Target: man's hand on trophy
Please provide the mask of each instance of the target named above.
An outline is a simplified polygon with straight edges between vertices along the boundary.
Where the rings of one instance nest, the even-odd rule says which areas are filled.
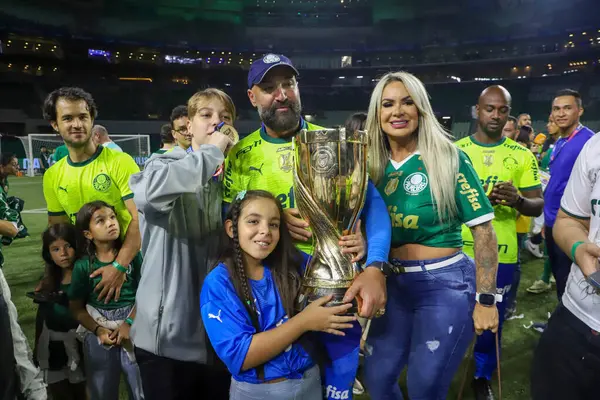
[[[293,239],[301,241],[307,241],[311,238],[312,234],[308,229],[309,225],[301,216],[298,209],[292,208],[284,209],[285,221],[289,231]]]
[[[342,249],[342,253],[347,254],[353,254],[352,262],[358,262],[363,259],[366,253],[366,242],[362,234],[361,227],[361,220],[359,219],[356,225],[356,229],[354,234],[345,235],[340,238],[339,244]]]
[[[306,330],[326,332],[334,335],[345,336],[343,329],[349,329],[353,327],[352,322],[356,320],[356,316],[335,315],[338,314],[344,314],[352,306],[351,302],[337,306],[329,307],[324,306],[334,297],[331,295],[319,298],[308,305],[297,317],[303,318],[303,325]]]
[[[386,283],[385,275],[379,268],[373,267],[367,267],[364,271],[357,276],[343,298],[343,302],[349,302],[358,296],[363,300],[361,305],[359,301],[359,316],[370,319],[374,317],[379,310],[384,308],[387,300]]]

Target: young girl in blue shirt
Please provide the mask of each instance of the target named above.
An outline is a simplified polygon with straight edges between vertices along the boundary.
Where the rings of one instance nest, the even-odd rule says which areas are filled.
[[[322,390],[319,368],[298,340],[305,332],[320,331],[343,336],[343,330],[351,328],[357,317],[340,315],[351,307],[350,303],[334,307],[324,307],[331,297],[325,297],[314,302],[299,313],[294,313],[294,304],[301,282],[301,272],[306,260],[295,248],[285,224],[283,210],[280,203],[268,191],[241,191],[230,207],[225,224],[226,242],[221,263],[209,273],[203,284],[200,301],[202,318],[213,348],[232,374],[230,400],[269,399],[322,399]]]

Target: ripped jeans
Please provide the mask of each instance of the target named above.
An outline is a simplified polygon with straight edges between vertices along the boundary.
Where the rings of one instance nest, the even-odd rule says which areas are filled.
[[[365,358],[365,383],[372,400],[399,400],[403,399],[398,383],[401,371],[408,365],[407,378],[408,393],[411,400],[445,400],[452,380],[474,336],[472,315],[475,301],[475,267],[473,261],[461,252],[450,257],[423,261],[397,261],[392,259],[392,264],[410,267],[421,267],[421,272],[403,272],[387,278],[387,295],[388,299],[384,316],[373,319],[367,342],[373,349],[372,355]],[[441,268],[426,270],[427,266],[436,263],[449,263]]]

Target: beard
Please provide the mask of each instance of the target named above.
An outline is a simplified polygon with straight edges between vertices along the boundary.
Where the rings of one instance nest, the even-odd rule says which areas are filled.
[[[282,136],[293,136],[293,130],[298,127],[301,116],[301,101],[299,97],[297,101],[290,101],[288,100],[282,103],[274,102],[270,108],[266,109],[259,109],[259,115],[263,123],[272,130],[281,134],[288,133]],[[277,107],[288,107],[288,111],[284,112],[278,112]]]
[[[70,146],[68,147],[75,148],[83,148],[87,146],[92,139],[92,135],[89,132],[86,131],[82,132],[85,136],[85,139],[81,141],[72,141],[69,136],[69,134],[68,134],[64,136],[61,134],[62,137],[64,142]]]

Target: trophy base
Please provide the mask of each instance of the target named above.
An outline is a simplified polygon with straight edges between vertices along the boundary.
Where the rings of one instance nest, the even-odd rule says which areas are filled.
[[[348,288],[333,288],[309,287],[303,286],[297,299],[296,306],[297,310],[301,311],[310,304],[321,297],[333,295],[333,298],[324,307],[335,307],[344,304],[343,298]],[[355,297],[352,301],[352,307],[343,314],[339,315],[353,315],[358,313],[358,303]]]

